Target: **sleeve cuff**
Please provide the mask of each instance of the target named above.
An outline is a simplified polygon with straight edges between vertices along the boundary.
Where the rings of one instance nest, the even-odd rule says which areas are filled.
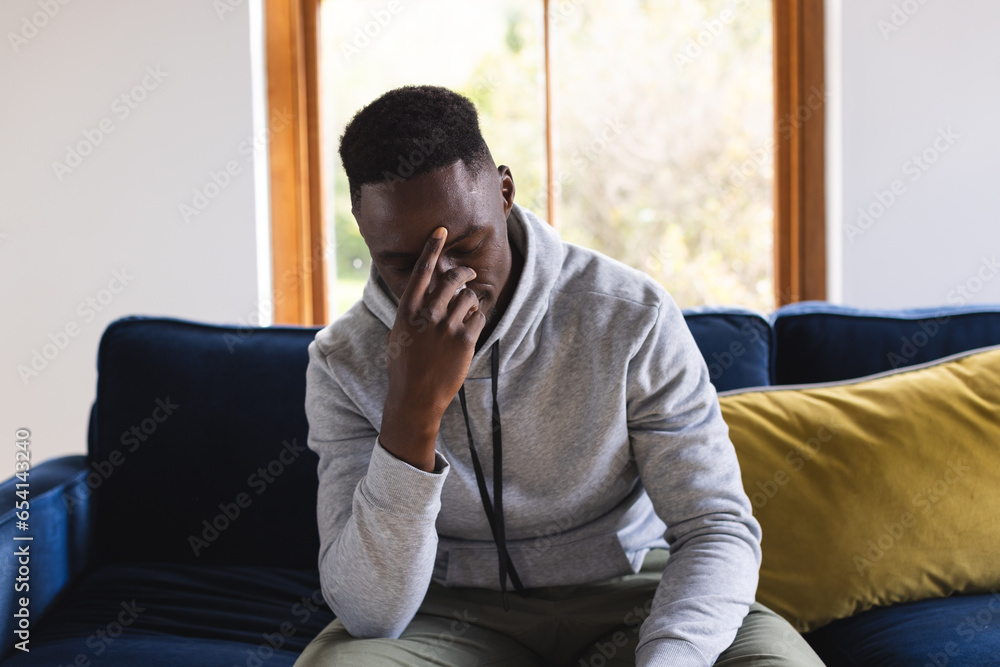
[[[436,514],[440,507],[440,497],[444,482],[450,469],[450,465],[440,452],[435,451],[435,467],[433,472],[423,471],[396,457],[386,450],[376,438],[366,477],[361,481],[363,494],[374,506],[381,509],[396,510],[402,509],[410,513],[423,514],[419,509],[424,508],[430,513]]]
[[[674,639],[659,639],[648,642],[636,651],[636,667],[709,667],[712,663],[706,660],[704,655],[692,644],[686,641]]]

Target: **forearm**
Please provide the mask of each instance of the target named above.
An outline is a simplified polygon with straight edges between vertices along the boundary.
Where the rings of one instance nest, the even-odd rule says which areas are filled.
[[[732,641],[755,596],[760,566],[760,527],[752,515],[751,506],[744,492],[735,453],[726,435],[725,426],[714,407],[707,410],[706,421],[689,423],[689,428],[670,434],[676,449],[657,450],[639,445],[643,479],[656,480],[647,490],[658,513],[667,525],[665,537],[672,551],[656,593],[651,615],[640,629],[639,657],[672,656],[669,665],[711,665]],[[640,664],[656,665],[669,663],[651,660]]]
[[[727,529],[725,517],[711,517],[713,525],[712,531],[690,539],[680,548],[672,552],[655,595],[651,612],[640,628],[636,663],[638,667],[662,665],[700,667],[712,665],[720,654],[731,644],[754,598],[758,581],[758,563],[753,540],[742,523],[736,522]]]
[[[397,458],[425,472],[433,472],[435,464],[435,442],[440,425],[441,415],[420,406],[416,406],[405,397],[396,397],[391,394],[386,398],[379,441],[386,450]]]
[[[380,445],[375,445],[367,475],[355,486],[350,517],[321,552],[320,575],[324,595],[336,615],[341,619],[349,633],[357,637],[398,637],[412,618],[426,593],[433,569],[438,541],[435,524],[440,507],[440,495],[448,465],[441,458],[444,468],[440,473],[424,472],[393,456]]]

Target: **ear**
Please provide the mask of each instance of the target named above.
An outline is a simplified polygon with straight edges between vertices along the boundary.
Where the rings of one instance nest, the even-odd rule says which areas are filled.
[[[351,194],[351,213],[355,220],[360,235],[367,245],[368,243],[365,232],[365,227],[362,223],[362,219],[361,192],[356,195]]]
[[[509,215],[514,203],[515,187],[511,171],[508,166],[502,164],[497,167],[500,178],[501,193],[504,201],[504,213],[505,217]]]
[[[351,213],[355,220],[360,234],[364,239],[364,234],[360,220],[359,216],[360,210],[360,197],[355,197],[351,196]]]

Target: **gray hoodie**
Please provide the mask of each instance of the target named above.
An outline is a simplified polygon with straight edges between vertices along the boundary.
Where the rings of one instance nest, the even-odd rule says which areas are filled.
[[[637,665],[710,665],[731,644],[755,594],[760,562],[760,530],[741,482],[738,464],[706,365],[672,297],[650,277],[594,251],[561,241],[556,230],[516,204],[507,221],[510,237],[526,259],[509,307],[474,357],[464,385],[475,445],[487,480],[492,480],[491,347],[499,338],[498,402],[503,423],[502,489],[507,551],[525,587],[584,584],[637,572],[650,548],[671,548],[650,616],[640,626]],[[437,439],[435,472],[424,472],[391,455],[377,441],[386,391],[386,333],[395,320],[396,299],[382,286],[374,266],[361,300],[317,334],[309,349],[306,400],[310,448],[319,455],[318,521],[321,544],[318,562],[324,598],[352,635],[359,637],[398,637],[416,613],[432,579],[442,585],[500,589],[498,552],[481,501],[458,396],[444,413]]]

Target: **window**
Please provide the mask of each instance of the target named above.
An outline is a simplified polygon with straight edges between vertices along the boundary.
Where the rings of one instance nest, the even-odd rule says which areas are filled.
[[[596,0],[426,0],[408,3],[379,0],[267,0],[318,12],[321,79],[315,71],[312,94],[322,109],[328,245],[322,248],[330,278],[327,293],[331,317],[359,299],[370,261],[351,214],[345,179],[335,148],[350,115],[387,89],[412,82],[447,86],[469,96],[479,108],[484,135],[496,159],[512,167],[519,201],[557,226],[564,239],[592,247],[655,276],[684,307],[711,304],[741,305],[764,311],[793,300],[823,297],[822,107],[800,114],[808,90],[822,89],[822,40],[803,37],[822,33],[822,0],[792,0],[775,4],[728,0],[693,0],[600,2]],[[308,60],[308,47],[297,51]]]
[[[682,307],[728,304],[768,311],[773,308],[773,166],[770,149],[773,101],[770,3],[726,0],[674,0],[654,2],[579,0],[555,12],[552,31],[556,141],[557,222],[564,239],[592,247],[645,272],[663,284]]]
[[[542,16],[540,0],[509,0],[485,2],[453,0],[389,3],[384,0],[327,0],[321,3],[322,43],[322,101],[327,124],[324,150],[331,188],[326,196],[332,210],[328,228],[333,230],[335,267],[330,265],[331,314],[337,315],[356,301],[369,274],[370,257],[352,216],[346,176],[336,152],[340,134],[355,112],[387,90],[407,84],[443,85],[469,97],[479,109],[481,127],[494,158],[511,166],[517,190],[516,200],[536,194],[545,187],[545,124]]]

